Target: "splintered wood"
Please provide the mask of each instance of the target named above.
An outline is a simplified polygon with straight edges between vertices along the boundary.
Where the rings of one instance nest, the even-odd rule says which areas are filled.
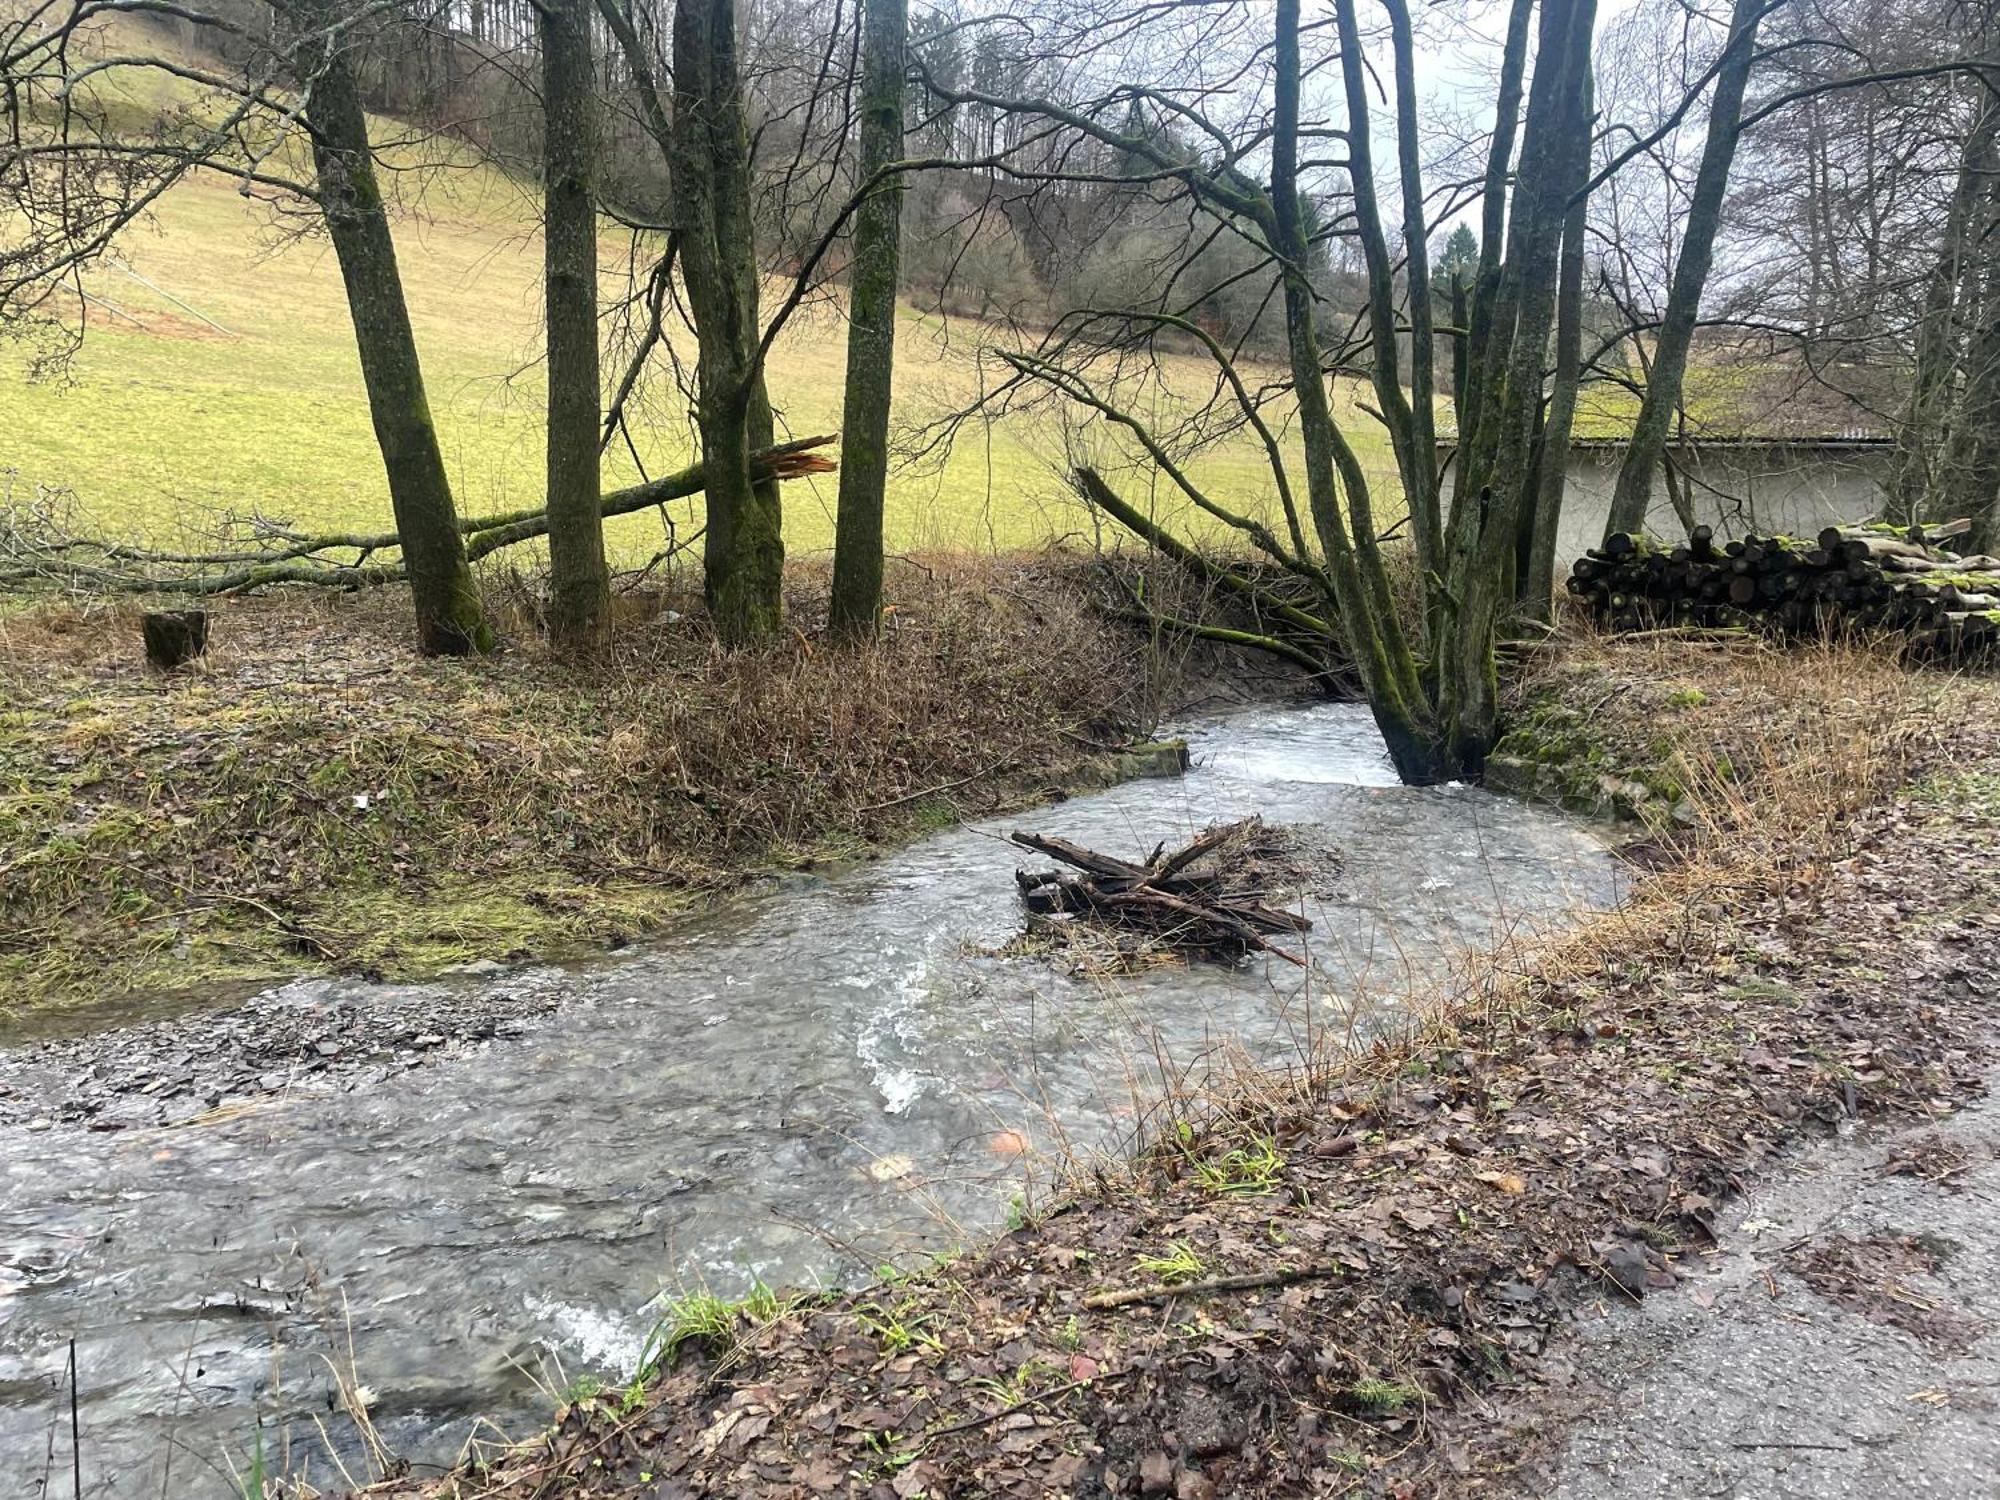
[[[1093,851],[1057,837],[1015,831],[1011,841],[1061,862],[1068,870],[1016,871],[1016,881],[1029,915],[1030,931],[1070,930],[1078,923],[1094,923],[1135,935],[1181,956],[1231,962],[1257,950],[1303,966],[1304,959],[1267,941],[1272,935],[1305,933],[1312,925],[1304,916],[1264,904],[1271,871],[1262,857],[1273,847],[1259,818],[1212,827],[1186,846],[1170,854],[1162,843],[1142,865]]]

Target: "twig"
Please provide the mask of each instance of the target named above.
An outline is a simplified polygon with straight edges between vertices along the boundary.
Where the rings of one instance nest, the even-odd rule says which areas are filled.
[[[884,802],[860,807],[857,811],[864,814],[889,809],[915,800],[956,790],[1010,767],[1012,762],[1004,759],[983,770],[955,781],[914,791]]]
[[[1083,1299],[1082,1306],[1088,1310],[1105,1310],[1142,1302],[1169,1299],[1177,1297],[1282,1286],[1308,1280],[1334,1278],[1345,1274],[1346,1268],[1340,1262],[1320,1262],[1301,1267],[1287,1267],[1265,1272],[1219,1276],[1176,1283],[1160,1283],[1091,1294]]]
[[[1133,1372],[1130,1366],[1031,1395],[993,1412],[955,1422],[944,1427],[926,1431],[917,1441],[926,1446],[940,1438],[987,1425],[1033,1405],[1045,1404],[1094,1384],[1100,1385],[1123,1379]]]

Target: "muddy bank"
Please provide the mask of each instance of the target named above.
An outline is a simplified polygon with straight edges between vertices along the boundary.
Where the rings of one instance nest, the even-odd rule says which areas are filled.
[[[631,1386],[578,1400],[545,1440],[490,1454],[431,1493],[759,1495],[1469,1493],[1508,1478],[1521,1456],[1486,1421],[1493,1393],[1558,1385],[1575,1373],[1572,1320],[1677,1287],[1710,1246],[1730,1195],[1797,1145],[1857,1120],[1936,1118],[1981,1089],[2000,1012],[2000,811],[1991,683],[1956,687],[1952,710],[1929,682],[1856,657],[1709,659],[1709,685],[1811,696],[1787,734],[1747,734],[1735,801],[1712,805],[1622,911],[1471,975],[1440,1023],[1328,1072],[1260,1075],[1182,1111],[1123,1181],[1101,1182],[973,1257],[830,1300],[754,1303],[667,1327],[678,1353]]]

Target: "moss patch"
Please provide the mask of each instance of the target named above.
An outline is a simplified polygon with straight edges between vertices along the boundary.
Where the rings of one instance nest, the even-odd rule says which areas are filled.
[[[1541,798],[1593,815],[1635,819],[1655,828],[1665,828],[1680,814],[1685,819],[1685,767],[1678,747],[1657,734],[1642,733],[1647,702],[1657,710],[1696,710],[1708,701],[1700,689],[1688,687],[1647,694],[1612,711],[1615,700],[1629,699],[1639,686],[1608,674],[1563,675],[1538,682],[1521,695],[1489,767],[1488,781],[1498,789]]]

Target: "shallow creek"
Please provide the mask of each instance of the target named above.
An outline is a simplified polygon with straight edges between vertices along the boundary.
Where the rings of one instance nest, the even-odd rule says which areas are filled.
[[[150,1497],[231,1493],[254,1447],[334,1483],[316,1416],[351,1463],[353,1426],[332,1411],[331,1360],[371,1389],[373,1419],[391,1449],[426,1463],[448,1462],[482,1417],[528,1436],[570,1378],[630,1373],[663,1288],[828,1282],[1001,1225],[1025,1183],[1061,1154],[1120,1149],[1162,1087],[1237,1058],[1280,1065],[1394,1022],[1399,994],[1505,924],[1553,922],[1614,897],[1614,867],[1596,833],[1558,814],[1460,787],[1397,786],[1363,708],[1254,709],[1191,729],[1196,768],[1180,782],[1139,781],[1013,818],[956,828],[826,877],[796,877],[724,905],[647,948],[587,967],[536,974],[563,1002],[511,1041],[360,1087],[269,1096],[204,1124],[110,1133],[0,1126],[0,1496],[37,1495],[52,1450],[51,1494],[69,1490],[68,1345],[75,1338],[85,1493]],[[1232,971],[1159,969],[1115,982],[1073,979],[1043,960],[984,956],[1020,929],[1013,887],[1008,827],[1027,826],[1132,856],[1247,812],[1316,829],[1346,860],[1309,896],[1311,974],[1271,960]],[[298,1006],[334,1006],[386,988],[317,980],[285,987]],[[468,976],[424,989],[500,983]]]

